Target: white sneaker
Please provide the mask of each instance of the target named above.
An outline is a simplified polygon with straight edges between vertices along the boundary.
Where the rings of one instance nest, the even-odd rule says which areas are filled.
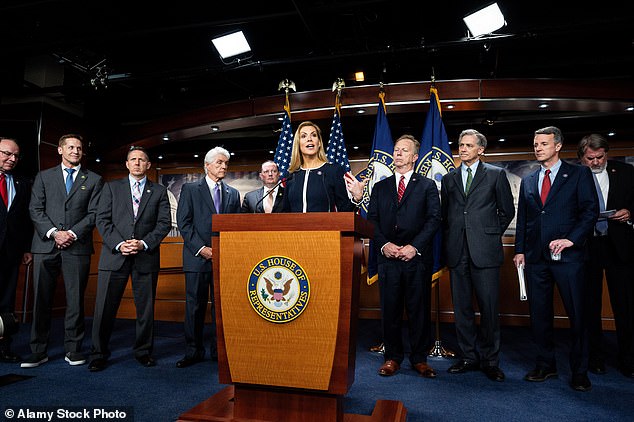
[[[78,352],[67,352],[65,356],[65,361],[69,363],[69,365],[73,366],[82,365],[86,363],[86,360],[85,356]]]
[[[25,359],[21,364],[21,368],[32,368],[37,367],[44,363],[48,362],[48,357],[45,353],[41,353],[39,354],[32,354]]]

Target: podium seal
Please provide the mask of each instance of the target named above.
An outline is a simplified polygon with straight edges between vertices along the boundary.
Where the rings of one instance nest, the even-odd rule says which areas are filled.
[[[297,262],[290,258],[282,256],[272,256],[264,259],[255,265],[250,274],[247,288],[248,300],[255,312],[263,318],[272,323],[287,323],[299,317],[308,304],[310,296],[310,289],[309,280],[304,270]]]

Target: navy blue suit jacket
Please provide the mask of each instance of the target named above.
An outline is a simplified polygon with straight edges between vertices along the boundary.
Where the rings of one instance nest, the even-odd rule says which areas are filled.
[[[367,218],[374,223],[375,230],[373,239],[378,250],[389,241],[400,246],[410,244],[416,248],[421,255],[422,259],[428,262],[432,262],[432,241],[440,225],[440,201],[438,192],[435,182],[418,174],[413,174],[399,204],[398,200],[395,177],[394,175],[375,184],[372,190]],[[387,259],[382,254],[378,252],[378,263]]]
[[[561,262],[582,262],[585,258],[587,237],[592,235],[599,209],[597,193],[591,172],[588,167],[563,162],[553,183],[545,204],[542,205],[538,189],[539,169],[523,178],[521,183],[518,206],[516,232],[515,253],[524,254],[527,263],[536,263],[541,259],[550,261],[549,243],[556,239],[569,239],[574,245],[564,250],[561,255]]]
[[[177,224],[184,241],[183,254],[183,272],[200,272],[212,270],[211,261],[196,255],[203,246],[211,246],[212,228],[212,218],[216,212],[209,187],[204,176],[201,180],[183,185],[181,189],[177,211]],[[222,207],[221,214],[230,213],[240,213],[240,196],[237,190],[222,182]]]

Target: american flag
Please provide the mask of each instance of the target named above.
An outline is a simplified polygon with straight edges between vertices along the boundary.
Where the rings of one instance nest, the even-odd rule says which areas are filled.
[[[287,177],[290,164],[293,144],[293,134],[290,116],[290,107],[288,99],[284,107],[284,115],[281,128],[281,132],[278,141],[277,147],[275,152],[274,161],[277,165],[280,173],[280,178],[283,179]]]
[[[343,132],[340,119],[340,106],[338,100],[335,107],[335,111],[331,127],[331,130],[326,154],[330,163],[337,164],[343,167],[346,171],[350,171],[350,166],[346,149]]]

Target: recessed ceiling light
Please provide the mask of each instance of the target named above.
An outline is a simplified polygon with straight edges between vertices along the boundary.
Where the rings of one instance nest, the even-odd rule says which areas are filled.
[[[607,136],[612,137],[616,135],[616,132],[612,131],[611,131],[609,132],[608,132]]]
[[[359,148],[359,147],[355,145],[354,147],[353,145],[353,149],[355,150],[358,150]]]
[[[236,154],[233,152],[231,152],[230,155],[233,156]]]
[[[547,103],[540,103],[538,106],[538,108],[544,109],[549,107],[549,104]]]
[[[448,109],[454,109],[455,107],[455,105],[453,104],[449,104],[445,107]]]
[[[630,106],[626,108],[626,111],[634,111],[634,106]]]
[[[355,113],[360,114],[364,114],[366,112],[365,109],[359,109],[355,111],[357,112]]]
[[[269,154],[274,154],[274,151],[273,150],[269,150]]]
[[[200,156],[198,154],[194,154],[194,158],[198,158]]]
[[[95,160],[95,162],[99,163],[100,161],[101,163],[101,160],[98,156]]]
[[[163,158],[162,154],[161,156],[160,154],[157,158],[160,160],[164,159]]]
[[[169,136],[167,135],[163,135],[163,141],[169,141]]]
[[[278,121],[283,121],[284,119],[284,117],[282,116],[280,116],[278,117],[277,118]]]
[[[214,125],[215,126],[211,126],[211,130],[214,131],[219,131],[220,128],[219,127]]]
[[[451,145],[453,144],[453,141],[448,141],[448,144]]]
[[[504,138],[499,138],[498,142],[499,141],[500,142],[504,142],[507,140]]]

